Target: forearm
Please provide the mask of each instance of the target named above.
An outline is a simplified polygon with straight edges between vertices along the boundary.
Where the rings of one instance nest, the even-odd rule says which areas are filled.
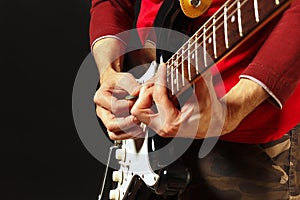
[[[232,131],[239,125],[242,120],[264,101],[269,97],[269,94],[258,84],[250,80],[246,79],[241,79],[220,101],[225,104],[227,109],[227,113],[223,133],[224,134],[228,133]]]
[[[123,59],[126,47],[119,39],[107,37],[96,42],[92,49],[93,54],[100,73],[100,86],[97,90],[94,97],[94,101],[96,105],[96,113],[106,127],[110,138],[114,140],[126,139],[134,137],[142,132],[141,128],[135,124],[138,123],[132,115],[128,112],[134,103],[126,100],[123,97],[129,94],[136,95],[140,86],[136,81],[134,77],[128,73],[121,73],[123,64]]]
[[[124,43],[119,40],[115,38],[108,38],[110,37],[99,40],[95,43],[92,49],[95,61],[99,70],[100,77],[100,81],[103,82],[105,79],[109,77],[109,74],[122,71],[124,52],[125,54],[126,47]]]

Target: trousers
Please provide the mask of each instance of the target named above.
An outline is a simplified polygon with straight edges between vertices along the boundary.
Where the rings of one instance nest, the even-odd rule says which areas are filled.
[[[177,198],[183,200],[201,199],[208,200],[300,200],[300,125],[298,125],[278,140],[264,144],[245,144],[223,141],[219,141],[208,155],[201,159],[197,159],[193,162],[197,169],[197,172],[192,172],[193,177],[190,183],[184,191]]]

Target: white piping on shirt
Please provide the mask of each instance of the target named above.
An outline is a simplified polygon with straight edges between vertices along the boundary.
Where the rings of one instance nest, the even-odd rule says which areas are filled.
[[[148,39],[145,41],[150,43],[155,47],[156,47],[156,43],[153,41]]]
[[[97,37],[99,38],[95,39],[91,45],[91,52],[94,52],[92,51],[94,44],[95,46],[95,43],[102,39],[108,38],[112,38],[116,39],[120,41],[126,46],[127,46],[127,43],[125,41],[114,35],[104,35],[106,36]]]
[[[239,78],[245,78],[253,81],[261,86],[276,102],[278,104],[280,109],[282,109],[282,107],[283,107],[281,102],[280,101],[270,89],[263,83],[257,79],[251,76],[247,75],[240,75]]]

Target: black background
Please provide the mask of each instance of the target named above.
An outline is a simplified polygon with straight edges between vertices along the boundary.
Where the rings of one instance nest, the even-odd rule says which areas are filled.
[[[82,62],[89,53],[89,18],[90,0],[53,0],[49,1],[43,0],[0,0],[0,31],[1,57],[0,61],[1,71],[1,97],[0,156],[0,199],[7,200],[15,199],[30,200],[92,200],[97,199],[103,167],[93,156],[88,153],[77,135],[72,116],[72,89],[76,74]]]

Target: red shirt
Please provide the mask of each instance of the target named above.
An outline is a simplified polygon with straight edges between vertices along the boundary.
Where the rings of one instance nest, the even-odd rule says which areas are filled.
[[[221,137],[221,139],[230,141],[248,143],[263,143],[272,141],[279,138],[295,126],[300,123],[300,87],[299,83],[300,79],[300,8],[300,1],[293,1],[292,5],[285,12],[279,21],[274,20],[256,34],[236,51],[221,62],[217,66],[222,76],[226,91],[229,91],[239,80],[239,76],[251,77],[259,81],[269,89],[273,98],[264,102],[245,118],[237,128],[232,132]],[[97,38],[109,35],[114,35],[125,30],[131,29],[134,19],[133,8],[134,2],[126,0],[114,0],[110,1],[96,0],[92,0],[90,35],[92,44]],[[143,27],[151,26],[162,1],[160,0],[142,0],[142,3],[139,16],[137,23],[138,28]],[[209,9],[201,16],[191,24],[191,29],[197,30],[226,0],[214,0]],[[142,33],[140,38],[145,39],[145,33]],[[281,103],[282,109],[279,108]]]

